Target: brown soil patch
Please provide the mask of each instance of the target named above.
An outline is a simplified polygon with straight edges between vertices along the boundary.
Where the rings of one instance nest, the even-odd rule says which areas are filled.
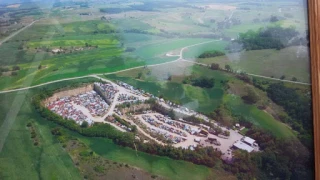
[[[45,105],[46,104],[50,102],[52,102],[60,98],[70,96],[75,96],[79,94],[85,93],[93,90],[93,84],[89,84],[89,85],[84,86],[74,89],[67,90],[58,92],[56,93],[52,96],[44,101]]]

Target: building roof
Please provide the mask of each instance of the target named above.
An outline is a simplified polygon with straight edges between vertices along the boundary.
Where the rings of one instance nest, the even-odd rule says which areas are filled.
[[[254,142],[255,144],[255,140],[249,137],[244,137],[243,141],[249,144],[253,145]]]
[[[251,152],[255,149],[250,146],[240,141],[239,141],[237,142],[233,145],[233,146],[239,149],[244,150],[250,153]]]

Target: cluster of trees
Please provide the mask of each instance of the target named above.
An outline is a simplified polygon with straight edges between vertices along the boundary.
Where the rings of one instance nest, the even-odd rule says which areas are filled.
[[[245,102],[249,104],[253,104],[257,103],[260,99],[259,95],[258,94],[254,89],[253,87],[248,86],[247,88],[246,86],[247,95],[243,96],[242,98],[244,101]]]
[[[113,116],[117,122],[118,122],[123,125],[124,125],[132,130],[131,131],[131,132],[136,133],[137,131],[137,127],[134,125],[132,125],[128,122],[122,119],[118,116],[117,115],[113,115]]]
[[[214,51],[207,51],[199,55],[198,58],[209,58],[214,57],[221,56],[225,55],[225,53],[217,50],[212,50]]]
[[[287,87],[282,83],[275,83],[277,84],[272,84],[268,87],[266,91],[269,98],[279,105],[283,107],[289,116],[283,116],[281,120],[289,124],[292,128],[300,133],[299,138],[306,146],[312,148],[312,132],[313,126],[311,106],[312,106],[311,102],[311,98],[309,94],[302,95],[292,88]]]
[[[313,157],[311,152],[307,149],[296,139],[277,139],[267,132],[257,128],[252,128],[245,134],[256,140],[260,146],[262,152],[248,153],[244,151],[235,151],[232,162],[223,165],[225,170],[229,171],[236,175],[237,175],[238,179],[259,179],[263,180],[272,179],[292,179],[296,180],[303,179],[313,179]]]
[[[195,86],[203,88],[213,88],[215,84],[215,79],[213,78],[211,78],[203,76],[197,78],[192,76],[190,76],[186,77],[183,81],[184,84],[192,84],[190,85]]]
[[[74,131],[82,135],[90,137],[105,137],[111,139],[116,144],[122,146],[129,147],[133,149],[137,148],[139,150],[151,154],[170,157],[170,158],[178,160],[183,160],[191,162],[196,164],[203,165],[210,167],[213,167],[221,162],[220,159],[221,153],[217,151],[211,147],[203,148],[197,148],[193,151],[187,149],[177,148],[167,145],[166,146],[154,143],[145,143],[142,141],[136,140],[133,133],[125,132],[121,132],[117,130],[109,124],[100,123],[96,123],[90,127],[84,126],[82,127],[75,123],[75,121],[66,119],[52,112],[48,109],[42,105],[42,101],[48,97],[52,96],[52,92],[44,91],[33,98],[33,106],[41,116],[43,118],[56,123],[72,131]],[[55,135],[59,135],[60,133],[59,129],[55,129],[51,132]]]
[[[273,49],[277,49],[279,50],[286,47],[294,45],[299,45],[296,43],[300,43],[300,41],[291,41],[294,39],[301,39],[299,38],[298,37],[299,33],[293,28],[283,28],[279,26],[274,26],[276,27],[269,27],[264,29],[262,28],[257,31],[249,30],[248,32],[244,33],[240,33],[239,38],[227,46],[226,49],[227,50],[231,52],[238,51],[243,49],[248,50]],[[242,49],[239,48],[239,43]]]

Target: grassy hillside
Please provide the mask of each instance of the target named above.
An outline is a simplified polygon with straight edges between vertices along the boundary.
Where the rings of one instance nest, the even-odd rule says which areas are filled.
[[[299,81],[306,82],[310,82],[310,69],[308,52],[305,47],[289,47],[279,51],[275,50],[263,50],[247,51],[239,53],[233,54],[229,54],[225,56],[217,57],[213,58],[199,59],[197,61],[208,64],[215,63],[219,63],[223,68],[227,63],[235,70],[245,71],[245,72],[269,77],[274,76],[275,78],[279,78],[284,74],[289,81],[295,76]]]

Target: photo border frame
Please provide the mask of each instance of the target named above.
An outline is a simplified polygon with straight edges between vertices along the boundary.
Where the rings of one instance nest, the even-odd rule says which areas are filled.
[[[310,43],[311,71],[312,93],[313,114],[314,146],[314,156],[315,162],[314,160],[315,170],[315,179],[320,179],[320,122],[320,61],[319,63],[320,57],[320,4],[320,0],[308,0],[308,11],[309,23]]]

